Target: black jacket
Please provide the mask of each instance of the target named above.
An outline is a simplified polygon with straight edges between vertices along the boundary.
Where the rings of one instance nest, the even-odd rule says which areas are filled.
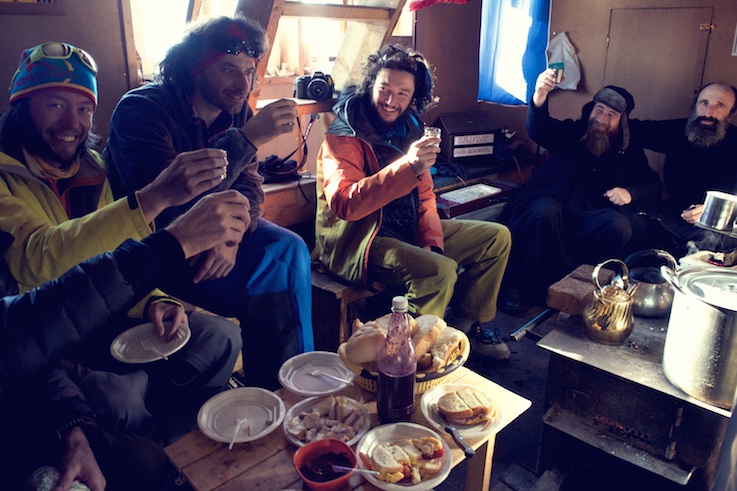
[[[239,114],[231,115],[224,111],[208,128],[202,119],[196,116],[188,96],[179,87],[152,83],[131,90],[124,95],[114,109],[110,122],[110,134],[103,156],[109,167],[108,176],[114,195],[118,198],[141,189],[154,180],[180,153],[207,148],[217,148],[225,150],[228,156],[228,167],[225,179],[205,195],[229,189],[237,190],[249,199],[251,223],[249,232],[256,228],[264,199],[263,178],[258,172],[257,150],[243,135],[239,130],[252,115],[247,103]],[[193,206],[202,196],[198,196],[183,205],[170,207],[162,212],[156,219],[157,227],[164,227]]]
[[[631,133],[634,139],[645,148],[665,154],[665,159],[663,172],[669,207],[676,218],[680,219],[680,213],[691,205],[703,203],[708,190],[716,190],[733,194],[737,193],[737,127],[730,125],[724,139],[713,147],[704,148],[691,144],[685,135],[686,118],[662,121],[634,120],[630,122]]]
[[[614,149],[597,158],[586,152],[579,140],[585,133],[593,104],[589,103],[584,107],[581,119],[560,121],[550,117],[547,102],[538,109],[531,102],[528,108],[526,127],[529,135],[534,141],[549,151],[549,157],[518,192],[519,199],[540,196],[551,196],[569,204],[574,213],[586,210],[614,206],[603,196],[604,192],[614,187],[624,187],[631,195],[633,204],[660,198],[662,187],[658,174],[650,168],[642,147],[631,143],[624,149]]]
[[[46,414],[42,422],[50,433],[78,421],[87,426],[94,426],[94,417],[81,392],[58,366],[59,360],[83,341],[105,327],[112,316],[138,301],[176,267],[184,264],[184,255],[176,239],[163,229],[140,241],[127,240],[113,252],[102,254],[81,263],[60,277],[21,295],[8,295],[0,300],[0,409],[10,401],[3,400],[3,393],[18,393],[29,397],[25,404],[34,404]]]

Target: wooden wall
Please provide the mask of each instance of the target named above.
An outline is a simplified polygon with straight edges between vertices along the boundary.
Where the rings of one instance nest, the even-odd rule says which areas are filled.
[[[7,89],[22,49],[48,40],[64,40],[88,50],[99,63],[100,104],[96,117],[96,128],[103,136],[107,135],[108,121],[115,104],[130,86],[130,72],[135,69],[125,48],[124,40],[131,37],[125,0],[62,0],[63,15],[16,15],[0,14],[3,48],[0,52],[0,106],[7,107]],[[581,106],[604,84],[603,69],[606,52],[605,41],[610,9],[634,7],[683,7],[706,6],[713,8],[715,29],[710,38],[704,69],[704,81],[724,80],[737,85],[737,57],[730,56],[737,23],[737,4],[732,0],[553,0],[551,32],[567,31],[577,49],[584,77],[577,91],[556,95],[553,105],[554,115],[562,117],[577,117]],[[466,4],[438,4],[416,12],[416,48],[425,54],[436,68],[437,92],[441,99],[440,105],[425,117],[430,123],[439,113],[483,109],[491,113],[499,127],[507,126],[516,130],[524,140],[525,107],[509,107],[477,102],[478,50],[482,0],[471,0]],[[640,84],[648,84],[647,72],[659,67],[644,67]],[[636,84],[627,88],[636,96],[639,88]],[[678,60],[663,59],[662,63],[678,63]]]
[[[593,94],[607,82],[603,78],[606,51],[606,37],[611,9],[620,8],[712,7],[714,30],[711,35],[704,67],[703,82],[722,80],[737,86],[737,57],[730,55],[737,24],[737,3],[733,0],[552,0],[550,34],[566,31],[577,50],[583,73],[582,81],[577,91],[562,91],[551,100],[551,109],[556,117],[579,118],[581,106],[592,98]],[[524,129],[525,107],[513,107],[477,102],[478,84],[478,57],[479,35],[482,0],[471,0],[465,5],[441,4],[417,11],[416,46],[436,66],[437,92],[441,99],[440,105],[426,117],[431,121],[439,113],[483,109],[491,113],[499,127],[507,126],[519,131],[518,136],[525,138]],[[658,70],[658,66],[642,66],[642,79],[626,88],[636,96],[649,82],[648,71]],[[662,64],[679,63],[679,60],[663,59]]]
[[[124,22],[119,0],[62,0],[62,15],[6,14],[0,13],[0,37],[2,44],[0,51],[0,110],[7,108],[8,102],[10,81],[18,65],[21,52],[26,48],[48,41],[64,41],[87,50],[99,65],[98,83],[99,105],[95,117],[95,130],[106,138],[108,130],[110,116],[115,105],[120,98],[129,88],[129,72],[128,57],[124,47],[124,27],[130,29]]]

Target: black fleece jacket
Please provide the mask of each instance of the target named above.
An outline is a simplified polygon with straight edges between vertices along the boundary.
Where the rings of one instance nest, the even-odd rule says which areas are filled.
[[[529,182],[518,191],[519,199],[540,196],[550,196],[568,203],[573,213],[612,206],[602,193],[614,187],[626,188],[631,195],[633,204],[659,199],[662,188],[658,174],[651,169],[641,146],[632,143],[626,148],[613,149],[597,158],[587,152],[579,141],[586,131],[588,120],[593,104],[584,105],[581,119],[560,121],[550,117],[547,102],[540,109],[529,103],[526,126],[529,135],[534,141],[549,151],[549,157],[533,175]]]

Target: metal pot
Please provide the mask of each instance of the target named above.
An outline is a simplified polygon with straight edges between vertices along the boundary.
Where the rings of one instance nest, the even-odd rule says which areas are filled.
[[[737,196],[718,191],[707,191],[707,195],[704,204],[703,212],[698,221],[698,223],[706,227],[722,231],[732,231],[735,225],[735,221],[737,218]]]
[[[656,258],[665,260],[667,266],[675,270],[677,266],[677,260],[667,251],[656,249],[648,249],[634,253],[624,260],[629,269],[629,278],[631,283],[639,285],[633,294],[633,313],[638,316],[645,317],[665,317],[670,311],[673,298],[673,289],[662,275],[658,266],[647,266],[633,267],[634,264],[644,259]]]
[[[676,272],[663,265],[661,271],[663,275],[675,289],[675,293],[667,330],[663,358],[663,369],[666,376],[673,384],[691,396],[704,402],[727,409],[732,407],[737,381],[737,270],[717,268],[691,268]]]

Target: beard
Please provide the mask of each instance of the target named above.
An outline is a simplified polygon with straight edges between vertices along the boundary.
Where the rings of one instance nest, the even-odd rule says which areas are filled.
[[[586,132],[584,134],[581,138],[584,148],[587,152],[597,158],[610,151],[614,146],[614,138],[616,137],[618,130],[612,131],[609,129],[602,128],[599,124],[594,121],[589,121]]]
[[[688,141],[693,144],[699,147],[705,148],[713,146],[717,144],[725,138],[728,127],[728,121],[720,121],[715,118],[703,116],[699,116],[692,114],[687,121],[685,131]],[[703,121],[710,121],[715,124],[707,126],[700,123]]]
[[[382,119],[375,104],[371,100],[368,106],[368,116],[371,123],[378,132],[382,135],[404,123],[405,118],[410,111],[409,105],[393,122],[387,122]]]
[[[21,146],[29,153],[44,160],[58,164],[60,169],[66,170],[87,151],[87,142],[84,142],[77,147],[76,151],[73,155],[67,156],[60,155],[54,151],[47,141],[43,137],[32,122],[28,121],[25,126],[24,130],[18,133]]]
[[[202,97],[206,102],[215,107],[228,114],[233,115],[239,114],[243,109],[248,100],[249,93],[240,94],[244,96],[244,100],[234,101],[228,98],[221,88],[214,85],[208,77],[202,76],[197,87]]]

